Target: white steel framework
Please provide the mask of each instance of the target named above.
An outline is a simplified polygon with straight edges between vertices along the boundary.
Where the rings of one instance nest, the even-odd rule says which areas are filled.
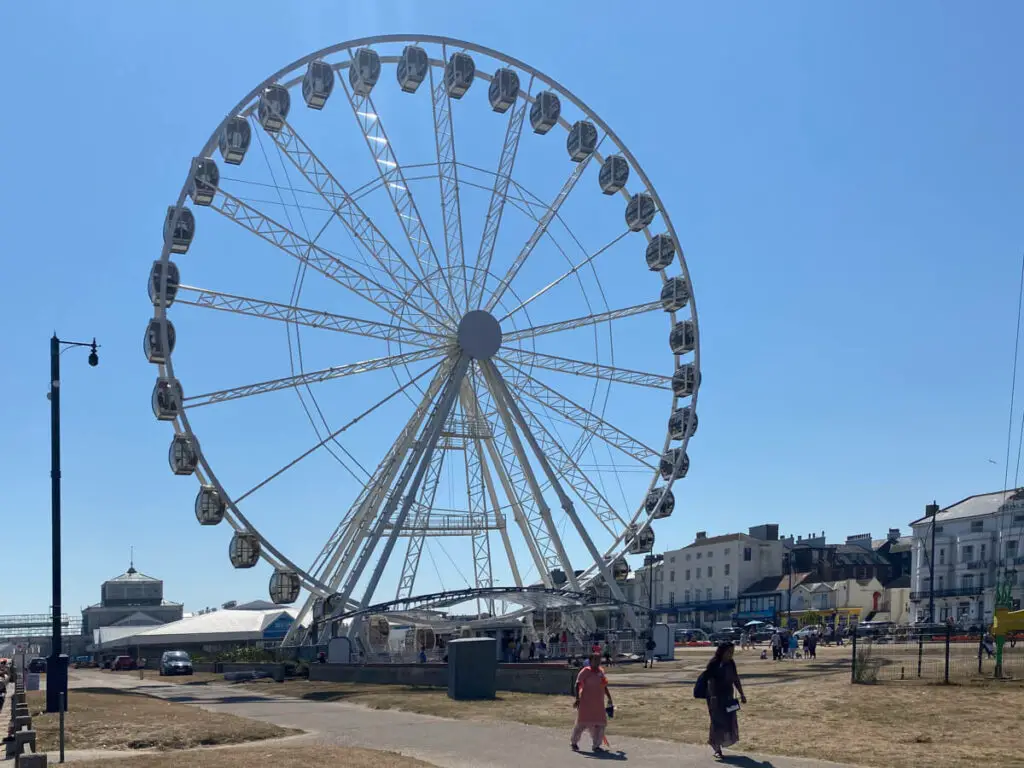
[[[153,411],[173,425],[177,441],[170,459],[177,474],[190,473],[224,505],[224,520],[235,532],[254,535],[262,560],[297,577],[307,595],[286,642],[321,642],[342,617],[366,614],[389,588],[403,604],[461,577],[477,613],[494,614],[504,589],[580,595],[602,585],[632,625],[639,621],[612,569],[615,559],[643,552],[640,533],[661,517],[670,492],[679,510],[678,466],[665,476],[663,455],[684,455],[692,432],[669,427],[670,415],[695,411],[700,379],[699,337],[693,291],[683,252],[663,203],[637,161],[604,121],[557,81],[514,58],[472,43],[433,36],[385,36],[349,41],[308,55],[268,77],[234,107],[198,154],[164,228],[164,247],[149,287],[155,310],[145,346],[161,377]],[[295,391],[319,439],[281,458],[245,488],[226,488],[214,470],[224,445],[205,439],[207,415],[259,407],[231,421],[243,427],[288,409],[283,391]],[[313,562],[303,568],[274,545],[269,525],[257,524],[260,500],[327,476],[304,470],[324,447],[347,471],[324,488],[310,532],[325,518],[334,521]],[[205,359],[194,339],[196,322],[208,324],[210,344],[229,338],[238,360]],[[598,172],[612,154],[629,166],[629,184],[597,190]],[[291,375],[273,375],[272,334],[286,326]],[[686,320],[684,352],[673,353],[668,334]],[[594,621],[575,610],[563,625],[584,632]],[[538,114],[541,93],[559,99],[560,112]],[[232,450],[242,453],[258,443],[239,437]],[[238,115],[250,126],[250,140],[237,135]],[[454,558],[445,547],[462,541],[466,549]],[[262,448],[284,447],[276,437]]]

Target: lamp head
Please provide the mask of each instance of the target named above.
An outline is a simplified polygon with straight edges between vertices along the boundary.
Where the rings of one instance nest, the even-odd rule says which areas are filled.
[[[94,339],[92,343],[90,353],[88,357],[88,362],[90,366],[94,367],[98,366],[99,361],[97,349],[97,345],[95,339]]]

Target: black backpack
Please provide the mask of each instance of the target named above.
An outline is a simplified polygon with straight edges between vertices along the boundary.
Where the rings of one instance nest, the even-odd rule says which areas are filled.
[[[698,677],[693,688],[693,695],[695,699],[706,699],[708,691],[708,681],[707,672],[705,669]]]

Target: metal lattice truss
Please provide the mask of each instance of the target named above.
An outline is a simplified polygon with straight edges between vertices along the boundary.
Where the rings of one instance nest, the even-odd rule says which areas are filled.
[[[285,643],[322,642],[332,634],[355,631],[354,618],[380,612],[429,623],[433,612],[476,601],[476,621],[522,620],[532,634],[534,611],[560,611],[561,626],[590,632],[595,608],[608,604],[638,627],[640,610],[611,572],[616,558],[644,553],[642,535],[655,518],[646,501],[654,487],[667,494],[674,481],[668,448],[685,450],[690,433],[672,443],[665,422],[695,406],[699,372],[695,313],[686,265],[664,208],[635,159],[603,122],[561,85],[513,58],[462,41],[394,36],[345,44],[319,52],[264,83],[229,114],[251,132],[252,147],[211,171],[217,149],[226,161],[227,120],[204,148],[167,223],[160,269],[151,273],[150,293],[158,326],[147,331],[147,351],[162,377],[152,401],[159,418],[173,422],[177,437],[170,461],[177,474],[192,473],[224,503],[223,519],[237,534],[253,536],[278,581],[293,577],[307,595]],[[297,391],[319,441],[235,496],[221,484],[203,451],[182,442],[214,407],[257,396],[263,409],[285,400],[282,391]],[[230,316],[269,336],[285,325],[292,376],[269,378],[276,370],[234,364],[203,393],[182,396],[172,360],[174,345],[166,319],[172,306],[216,323]],[[290,561],[262,535],[241,506],[325,446],[347,472],[325,496],[332,531],[305,569]],[[475,58],[468,87],[488,88],[500,67],[517,72],[513,92],[490,91],[488,100],[501,119],[482,159],[467,139],[480,98],[465,98],[444,68],[465,55]],[[408,117],[382,115],[370,93],[395,86],[394,69],[401,61],[420,99],[406,99],[433,140],[402,147],[404,166],[393,142],[411,131]],[[640,264],[646,247],[648,264],[669,250],[677,259],[644,280],[617,281],[614,307],[602,281],[611,264]],[[646,368],[631,333],[664,334],[682,328],[684,351]],[[244,285],[225,285],[234,272],[217,270],[208,284],[235,288],[234,293],[203,287],[202,267],[259,247],[260,268],[246,271]],[[201,246],[205,223],[219,216],[229,238],[215,253],[179,260],[192,285],[179,281],[169,257]],[[307,69],[335,77],[326,95],[349,105],[326,113],[303,109]],[[562,104],[552,124],[525,130],[528,112],[554,92]],[[531,145],[554,141],[570,150],[570,165],[537,164]],[[663,398],[666,421],[636,423],[634,397]],[[626,164],[635,189],[605,183],[611,155]],[[586,195],[611,205],[579,221],[577,200]],[[460,579],[468,588],[416,596],[424,585]],[[550,182],[539,197],[521,182],[532,162],[531,183],[547,174]],[[564,134],[588,125],[595,131],[574,150]],[[626,224],[605,225],[608,210],[626,209]],[[687,400],[672,393],[675,372],[687,382]],[[179,229],[189,196],[192,232]],[[314,120],[330,120],[327,134],[318,134]],[[333,145],[352,136],[338,161]],[[375,100],[390,111],[395,101],[388,94]],[[289,89],[290,103],[281,108],[280,88]],[[454,558],[444,547],[464,545]],[[427,50],[422,68],[414,51]],[[397,599],[380,604],[382,591]]]

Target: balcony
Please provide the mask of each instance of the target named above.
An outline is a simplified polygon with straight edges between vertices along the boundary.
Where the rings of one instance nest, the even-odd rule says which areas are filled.
[[[699,611],[715,611],[729,609],[735,609],[738,601],[734,598],[722,599],[694,601],[687,603],[682,603],[678,602],[669,604],[660,604],[656,606],[656,610],[661,612],[672,611],[684,612]]]
[[[956,597],[974,597],[982,595],[984,591],[984,586],[974,586],[972,587],[966,587],[947,589],[941,589],[935,590],[933,594],[928,590],[912,592],[910,597],[911,601],[916,601],[927,600],[934,595],[935,598]]]

